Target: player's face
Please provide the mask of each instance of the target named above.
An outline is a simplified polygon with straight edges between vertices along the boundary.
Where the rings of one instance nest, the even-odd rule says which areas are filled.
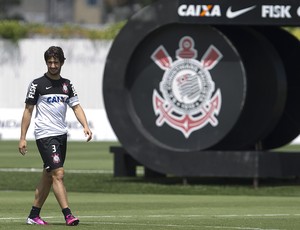
[[[59,59],[52,57],[48,59],[46,63],[48,68],[48,73],[53,76],[59,76],[60,74],[61,69],[62,65],[62,64],[59,60]]]

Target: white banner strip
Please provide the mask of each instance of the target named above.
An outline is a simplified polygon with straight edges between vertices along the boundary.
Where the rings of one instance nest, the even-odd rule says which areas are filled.
[[[93,141],[117,141],[116,136],[112,129],[107,117],[104,109],[85,109],[86,116],[93,134]],[[23,113],[23,109],[6,109],[0,108],[0,140],[19,140],[20,134],[20,129],[21,121]],[[69,131],[69,140],[78,141],[85,140],[85,138],[82,127],[76,118],[72,110],[68,108],[66,120],[67,120]],[[35,111],[34,111],[31,123],[27,135],[27,140],[34,140],[34,119]]]

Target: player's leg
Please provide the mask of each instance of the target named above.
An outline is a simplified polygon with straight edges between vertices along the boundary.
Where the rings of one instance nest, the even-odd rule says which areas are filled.
[[[59,204],[62,209],[62,212],[65,218],[67,226],[68,225],[78,225],[79,223],[79,219],[73,216],[69,207],[68,201],[67,194],[64,184],[64,169],[63,167],[66,156],[67,144],[67,135],[57,136],[56,139],[59,144],[55,145],[56,152],[52,160],[56,162],[56,164],[51,166],[52,171],[51,169],[53,184],[53,191],[57,200]]]
[[[68,203],[66,190],[64,184],[64,170],[63,166],[65,161],[66,156],[67,142],[67,136],[65,135],[60,135],[62,136],[52,137],[50,142],[49,143],[51,147],[51,156],[52,158],[49,164],[51,172],[53,189],[54,194],[61,208],[64,209],[68,207]]]
[[[36,188],[35,193],[34,206],[37,207],[41,208],[45,202],[49,194],[52,184],[52,178],[50,173],[48,173],[44,168],[43,172],[42,177],[39,183]]]
[[[32,224],[45,225],[48,223],[47,222],[40,218],[40,211],[48,196],[51,188],[52,183],[52,179],[51,174],[50,174],[45,170],[43,170],[42,176],[39,183],[36,188],[35,192],[35,196],[32,208],[29,215],[27,219],[27,224]]]
[[[58,202],[61,208],[64,209],[68,207],[69,206],[68,203],[66,190],[64,184],[64,170],[61,166],[61,168],[55,169],[51,171],[53,184],[53,191]]]
[[[74,226],[79,224],[79,219],[73,216],[69,207],[68,201],[67,194],[64,184],[64,170],[62,167],[51,171],[52,175],[53,183],[53,191],[58,202],[61,208],[65,218],[67,226],[68,225],[74,225]]]
[[[44,163],[44,169],[39,183],[36,188],[35,192],[35,196],[32,208],[29,215],[27,219],[27,224],[36,224],[41,225],[48,224],[40,218],[40,215],[41,209],[47,198],[49,194],[52,184],[52,177],[50,172],[49,171],[49,167],[50,169],[49,163],[51,160],[51,147],[49,144],[49,138],[43,138],[36,140],[36,143]]]

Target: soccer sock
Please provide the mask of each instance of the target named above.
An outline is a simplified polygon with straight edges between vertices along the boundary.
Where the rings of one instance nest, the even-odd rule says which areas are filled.
[[[62,209],[62,212],[65,218],[70,214],[71,214],[71,210],[67,207],[68,208]]]
[[[29,215],[30,216],[28,217],[32,219],[39,216],[40,214],[41,208],[39,208],[34,206],[33,205]]]

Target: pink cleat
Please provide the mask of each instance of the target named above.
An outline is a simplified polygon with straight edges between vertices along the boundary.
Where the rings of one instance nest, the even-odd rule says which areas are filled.
[[[34,219],[28,218],[27,217],[27,221],[26,223],[30,225],[48,225],[48,223],[42,219],[38,216],[39,217],[32,218]]]
[[[75,217],[71,214],[69,214],[66,218],[66,225],[71,226],[77,226],[79,223],[79,219]]]

